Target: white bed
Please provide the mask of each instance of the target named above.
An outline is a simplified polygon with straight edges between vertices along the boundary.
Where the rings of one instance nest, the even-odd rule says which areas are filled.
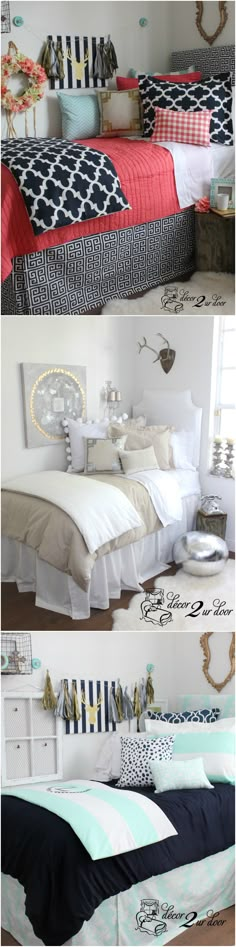
[[[144,390],[141,402],[133,406],[133,415],[146,414],[147,424],[164,424],[173,425],[175,429],[192,432],[194,440],[194,470],[170,470],[165,473],[171,485],[174,477],[179,484],[182,498],[182,518],[143,539],[108,554],[95,562],[88,591],[83,591],[70,575],[63,573],[38,557],[35,550],[16,540],[3,537],[2,550],[2,579],[6,582],[16,582],[19,592],[35,591],[35,605],[67,615],[74,619],[88,619],[91,607],[103,609],[109,608],[109,599],[119,598],[122,589],[132,589],[139,592],[143,582],[163,571],[163,566],[172,561],[173,543],[179,535],[193,528],[201,490],[198,470],[200,453],[202,409],[193,404],[190,391],[172,391]]]

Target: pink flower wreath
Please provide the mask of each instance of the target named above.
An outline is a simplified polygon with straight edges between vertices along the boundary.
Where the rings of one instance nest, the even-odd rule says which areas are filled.
[[[1,61],[1,84],[2,106],[5,110],[16,113],[23,111],[33,106],[42,98],[44,93],[43,84],[47,78],[46,74],[43,68],[16,50],[14,57],[8,54],[2,56]],[[29,87],[21,96],[14,96],[11,91],[7,88],[6,81],[10,76],[20,72],[25,73],[29,79]]]

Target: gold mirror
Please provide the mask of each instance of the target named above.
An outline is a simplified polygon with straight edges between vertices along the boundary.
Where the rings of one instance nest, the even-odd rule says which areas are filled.
[[[219,9],[219,23],[217,28],[214,34],[210,35],[207,34],[202,25],[202,23],[204,12],[204,2],[196,2],[196,6],[197,10],[196,15],[196,24],[199,31],[204,40],[211,46],[222,31],[226,23],[228,16],[226,5],[224,1],[218,3]]]
[[[228,674],[222,682],[216,683],[209,672],[209,668],[211,657],[211,653],[209,643],[209,639],[213,632],[207,632],[202,635],[200,639],[200,644],[203,650],[204,656],[203,667],[203,671],[205,675],[208,682],[219,692],[221,691],[232,678],[235,672],[235,637],[233,632],[229,650],[230,670]]]

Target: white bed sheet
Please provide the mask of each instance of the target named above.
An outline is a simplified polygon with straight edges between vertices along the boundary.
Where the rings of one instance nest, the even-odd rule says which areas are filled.
[[[234,146],[227,146],[219,144],[212,144],[209,148],[174,142],[162,142],[159,144],[171,152],[174,164],[176,186],[180,208],[183,209],[196,202],[201,198],[205,196],[210,196],[210,186],[211,178],[216,177],[225,177],[232,176],[234,172],[235,150]]]
[[[120,598],[121,591],[127,589],[142,591],[142,583],[150,578],[163,572],[167,565],[173,558],[172,551],[175,540],[185,532],[194,528],[197,509],[199,505],[200,488],[198,471],[178,471],[183,493],[183,511],[181,520],[165,527],[137,542],[124,547],[96,560],[92,573],[90,586],[87,593],[80,589],[71,576],[61,572],[39,558],[35,550],[15,540],[2,537],[2,581],[16,582],[19,592],[35,591],[35,605],[70,617],[75,620],[83,620],[89,618],[91,608],[107,609],[111,599]],[[176,471],[168,471],[170,482]]]

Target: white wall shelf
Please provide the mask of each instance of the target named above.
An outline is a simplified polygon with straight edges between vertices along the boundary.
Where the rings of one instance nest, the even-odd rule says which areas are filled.
[[[7,786],[51,780],[61,779],[63,774],[62,765],[62,734],[61,721],[50,711],[45,711],[42,706],[42,692],[35,695],[30,692],[11,692],[2,694],[2,785]]]

